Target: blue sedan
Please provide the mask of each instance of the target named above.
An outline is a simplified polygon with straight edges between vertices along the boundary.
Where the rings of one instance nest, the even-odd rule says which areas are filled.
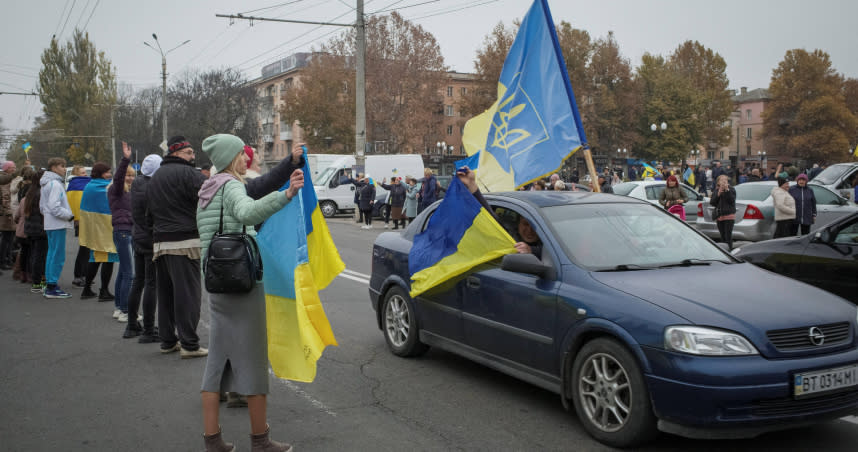
[[[481,266],[411,299],[407,257],[414,237],[424,229],[437,203],[424,211],[405,231],[380,234],[374,245],[369,293],[377,321],[390,350],[398,356],[418,356],[431,346],[447,350],[559,394],[565,407],[573,406],[587,432],[607,445],[625,447],[645,443],[661,431],[696,438],[737,438],[858,413],[858,309],[842,298],[740,261],[681,221],[644,201],[606,194],[571,192],[517,192],[485,195],[501,225],[518,241],[530,225],[539,243],[529,239],[535,254],[514,254]]]

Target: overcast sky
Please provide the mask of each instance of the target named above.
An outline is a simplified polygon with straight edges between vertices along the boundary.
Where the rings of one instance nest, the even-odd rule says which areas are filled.
[[[143,2],[107,0],[3,0],[4,25],[0,28],[0,91],[35,91],[41,53],[55,33],[65,42],[75,27],[85,28],[98,49],[105,52],[117,68],[119,81],[139,88],[160,85],[160,54],[143,45],[156,32],[165,51],[188,39],[192,40],[167,56],[168,74],[193,68],[236,67],[248,78],[257,78],[263,65],[294,52],[307,51],[339,32],[341,28],[279,23],[253,23],[216,18],[214,14],[243,14],[312,21],[353,22],[355,0],[230,1],[226,0],[150,0]],[[821,49],[829,53],[835,69],[848,77],[858,77],[858,56],[855,47],[858,37],[858,2],[851,0],[730,0],[710,1],[688,0],[548,0],[555,22],[568,21],[576,28],[587,30],[594,39],[613,31],[623,54],[636,68],[645,52],[666,55],[686,40],[697,40],[725,57],[731,87],[767,88],[773,68],[781,61],[786,51],[794,48]],[[365,0],[367,13],[394,8],[435,35],[449,69],[472,72],[474,54],[497,22],[509,23],[525,14],[532,0]],[[28,129],[41,111],[41,104],[33,97],[1,95],[0,114],[7,132]]]

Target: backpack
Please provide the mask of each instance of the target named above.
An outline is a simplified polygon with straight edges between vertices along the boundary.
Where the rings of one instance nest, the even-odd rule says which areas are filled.
[[[262,279],[263,267],[258,247],[254,238],[246,233],[246,226],[242,225],[242,233],[223,233],[223,203],[222,199],[218,230],[211,239],[203,266],[205,278],[205,288],[210,293],[247,293],[251,291],[257,281]]]

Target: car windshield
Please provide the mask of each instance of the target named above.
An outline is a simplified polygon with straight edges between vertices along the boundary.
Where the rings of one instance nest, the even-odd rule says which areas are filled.
[[[774,185],[768,184],[762,184],[746,183],[734,187],[736,192],[736,199],[745,200],[764,201],[770,196]]]
[[[841,165],[834,165],[827,168],[814,177],[813,182],[818,184],[825,185],[830,185],[835,183],[846,171],[850,169],[850,165],[845,164]]]
[[[730,263],[734,262],[728,254],[699,234],[682,221],[651,205],[618,203],[608,204],[566,205],[542,208],[550,227],[566,253],[577,265],[592,271],[609,271],[646,269],[664,266],[704,264],[715,261]]]
[[[612,187],[614,193],[620,195],[627,196],[630,192],[636,188],[637,184],[629,182],[625,183],[618,184]]]
[[[314,184],[323,184],[327,182],[330,177],[332,172],[333,173],[339,169],[334,167],[329,167],[324,169],[318,177],[313,178]]]

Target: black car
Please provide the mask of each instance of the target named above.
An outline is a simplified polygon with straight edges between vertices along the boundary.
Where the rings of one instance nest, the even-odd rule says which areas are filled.
[[[858,304],[858,212],[843,217],[805,236],[770,240],[747,245],[734,250],[734,255],[763,268],[783,275],[791,277],[831,292]]]

